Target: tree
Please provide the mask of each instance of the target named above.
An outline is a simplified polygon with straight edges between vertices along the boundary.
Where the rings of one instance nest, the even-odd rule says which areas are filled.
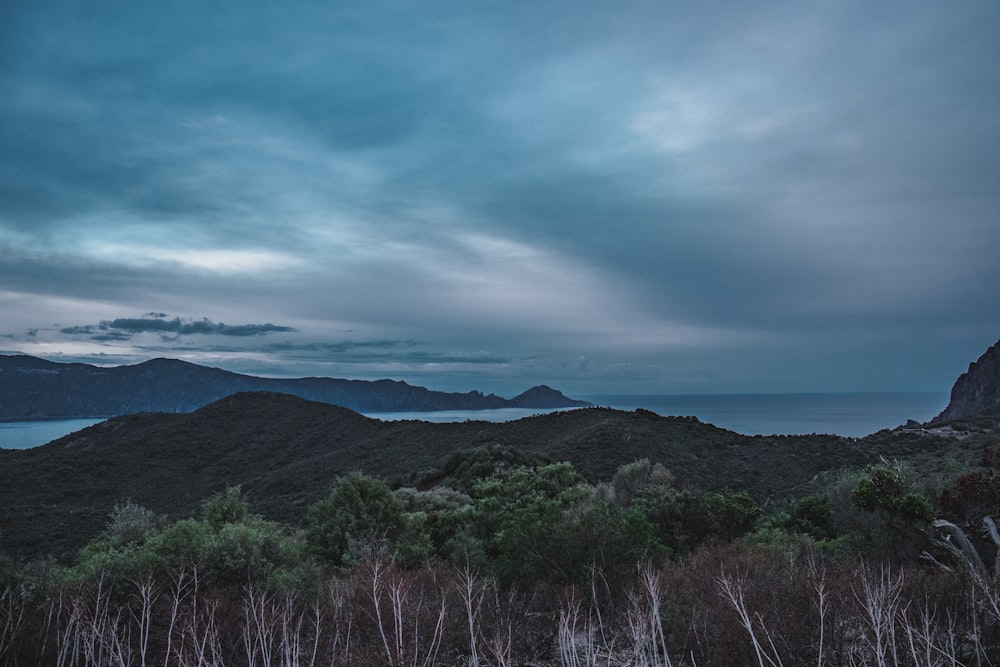
[[[217,493],[210,498],[203,506],[203,518],[214,531],[218,532],[227,524],[245,522],[249,515],[248,505],[242,494],[241,486],[227,486],[225,490]]]
[[[302,564],[302,546],[287,535],[279,524],[255,516],[244,521],[226,523],[217,531],[212,532],[204,547],[201,558],[206,574],[218,584],[244,585],[248,582],[269,584],[275,581],[281,582],[296,578],[295,572]]]
[[[322,560],[335,565],[342,565],[347,558],[351,541],[369,538],[394,539],[403,529],[406,523],[405,507],[385,483],[360,473],[354,473],[337,481],[327,498],[316,503],[310,508],[307,521],[306,540],[309,551]]]
[[[471,506],[460,515],[464,522],[453,541],[457,558],[470,560],[491,572],[504,585],[531,585],[541,580],[551,583],[585,583],[591,566],[596,564],[609,573],[631,572],[639,560],[658,558],[664,551],[653,527],[642,513],[632,508],[625,508],[606,500],[574,470],[571,464],[562,462],[536,468],[519,468],[504,476],[483,481],[475,486]]]
[[[742,536],[754,530],[761,515],[761,507],[745,492],[710,492],[676,491],[668,489],[658,493],[639,495],[634,505],[641,510],[658,529],[662,540],[671,549],[678,552],[689,552],[711,536],[729,540]]]
[[[121,546],[126,544],[143,542],[155,529],[155,514],[150,510],[127,499],[124,505],[115,505],[104,534],[113,546]]]
[[[880,509],[914,522],[926,522],[933,519],[933,511],[928,501],[920,494],[908,490],[901,468],[884,465],[866,467],[863,475],[851,493],[852,500],[859,508],[870,511]]]
[[[661,463],[652,463],[647,457],[621,466],[617,470],[609,487],[611,499],[623,507],[627,507],[632,504],[635,499],[642,495],[648,495],[663,492],[674,488],[676,484],[676,477]]]

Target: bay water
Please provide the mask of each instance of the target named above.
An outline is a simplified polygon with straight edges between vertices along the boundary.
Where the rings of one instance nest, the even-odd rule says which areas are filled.
[[[701,421],[747,435],[769,435],[776,434],[799,435],[816,433],[860,437],[904,424],[911,419],[921,423],[931,420],[947,406],[950,397],[948,392],[899,392],[893,393],[724,394],[710,395],[595,396],[585,398],[593,403],[629,410],[644,408],[665,416],[696,416]]]
[[[25,449],[41,445],[100,422],[100,419],[68,419],[64,420],[52,420],[30,421],[0,422],[0,448],[13,449]]]
[[[796,435],[817,433],[861,437],[888,428],[894,428],[911,420],[926,422],[941,412],[948,403],[948,392],[897,392],[890,393],[731,394],[677,395],[615,395],[573,396],[600,406],[630,411],[641,408],[666,416],[695,416],[701,421],[747,435],[766,435],[779,434]],[[414,419],[437,422],[473,420],[505,421],[551,411],[534,409],[503,409],[482,411],[467,410],[428,412],[371,413],[367,416],[385,420]]]

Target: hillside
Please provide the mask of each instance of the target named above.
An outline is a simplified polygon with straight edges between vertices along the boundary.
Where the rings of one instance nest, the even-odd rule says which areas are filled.
[[[764,502],[807,490],[821,472],[878,461],[878,457],[943,452],[944,439],[925,434],[881,433],[878,438],[859,440],[830,436],[745,436],[686,417],[663,417],[644,410],[629,412],[603,408],[576,409],[503,423],[479,421],[437,424],[417,420],[385,422],[342,408],[275,393],[237,393],[189,414],[146,413],[111,419],[35,449],[0,451],[0,501],[5,509],[0,527],[0,549],[22,558],[47,552],[67,556],[99,532],[114,504],[130,499],[170,518],[195,515],[206,497],[228,485],[242,485],[256,513],[293,525],[301,522],[309,505],[324,496],[338,476],[357,470],[395,480],[400,486],[414,483],[420,472],[432,470],[453,452],[480,447],[516,448],[548,459],[569,461],[591,480],[609,480],[618,466],[644,457],[665,464],[685,486],[706,489],[743,489]]]
[[[543,409],[586,406],[588,402],[573,400],[544,385],[533,388],[511,399],[474,391],[463,393],[439,392],[393,380],[366,381],[315,377],[291,379],[264,378],[239,374],[171,359],[155,359],[139,364],[104,368],[86,364],[65,364],[23,355],[0,355],[0,420],[27,420],[57,418],[101,418],[145,412],[183,413],[195,410],[234,393],[246,391],[278,392],[365,412],[494,409],[512,407]]]

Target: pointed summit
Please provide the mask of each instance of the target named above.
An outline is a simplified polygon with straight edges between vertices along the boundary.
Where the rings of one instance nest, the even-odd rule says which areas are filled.
[[[516,407],[547,409],[553,408],[586,407],[593,405],[589,402],[569,398],[559,391],[551,388],[546,385],[539,385],[528,390],[511,399],[511,403]]]

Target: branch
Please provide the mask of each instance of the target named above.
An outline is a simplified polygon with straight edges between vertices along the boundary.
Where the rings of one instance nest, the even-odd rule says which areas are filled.
[[[949,535],[943,540],[936,540],[936,543],[944,547],[956,556],[960,556],[977,575],[983,576],[986,571],[983,561],[973,545],[962,529],[953,523],[943,519],[936,519],[931,523],[934,528],[945,531]],[[949,538],[953,537],[957,545],[953,544]]]
[[[994,565],[994,573],[997,578],[1000,579],[1000,534],[994,521],[991,517],[987,515],[983,519],[983,523],[997,548]]]

